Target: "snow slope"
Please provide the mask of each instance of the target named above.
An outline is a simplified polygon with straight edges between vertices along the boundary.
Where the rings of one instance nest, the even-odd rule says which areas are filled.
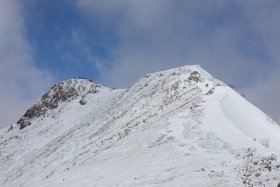
[[[86,80],[78,79],[73,79],[59,83],[59,90],[54,86],[35,106],[28,114],[22,117],[28,125],[14,124],[9,128],[0,130],[0,186],[8,186],[101,186],[272,186],[276,186],[280,181],[280,127],[262,112],[225,84],[214,78],[199,66],[186,66],[147,75],[126,89],[110,89]]]

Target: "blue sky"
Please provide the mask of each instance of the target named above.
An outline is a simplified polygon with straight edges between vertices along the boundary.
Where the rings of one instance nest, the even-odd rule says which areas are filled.
[[[275,0],[264,1],[260,0],[215,0],[211,1],[195,0],[186,1],[174,0],[83,0],[70,1],[66,0],[31,0],[27,1],[13,0],[1,0],[0,5],[0,92],[1,103],[0,112],[2,123],[0,127],[15,121],[23,114],[27,107],[33,104],[55,82],[77,76],[86,77],[110,87],[126,87],[147,73],[190,64],[199,64],[214,76],[227,83],[235,85],[240,92],[246,93],[247,98],[267,113],[280,119],[279,102],[280,89],[278,85],[280,78],[280,20],[280,2]]]
[[[96,58],[106,59],[110,56],[108,47],[113,47],[115,42],[114,34],[111,29],[103,30],[99,22],[92,23],[85,15],[83,15],[75,5],[69,1],[54,1],[42,0],[26,5],[27,13],[26,21],[28,32],[28,37],[30,44],[34,50],[36,66],[41,69],[48,69],[54,74],[56,79],[60,80],[78,76],[87,77],[96,80],[100,75],[95,66]]]

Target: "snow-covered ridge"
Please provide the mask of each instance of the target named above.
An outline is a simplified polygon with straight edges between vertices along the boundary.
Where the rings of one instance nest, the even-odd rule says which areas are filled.
[[[100,84],[96,84],[91,80],[83,78],[73,78],[68,80],[62,81],[58,83],[51,87],[51,90],[44,94],[40,100],[34,104],[31,108],[27,110],[23,117],[19,119],[16,126],[12,125],[10,129],[12,129],[19,126],[19,130],[31,125],[31,119],[37,118],[46,114],[50,110],[54,109],[58,107],[60,103],[67,102],[77,98],[77,97],[81,97],[81,105],[85,102],[83,99],[87,94],[92,93],[98,93],[100,89],[106,88]],[[206,80],[214,82],[220,85],[225,85],[220,81],[215,79],[208,73],[199,66],[197,64],[192,66],[186,66],[165,71],[154,73],[150,75],[145,76],[144,79],[150,76],[157,76],[160,78],[164,75],[172,76],[176,75],[180,75],[182,79],[188,80],[188,82],[194,81],[195,83],[200,82]]]
[[[280,146],[280,128],[261,111],[247,101],[239,94],[220,81],[214,78],[199,66],[185,66],[179,68],[148,74],[126,89],[112,89],[97,85],[86,80],[73,79],[54,86],[45,98],[46,102],[55,101],[54,95],[59,95],[56,107],[48,108],[45,114],[29,118],[30,125],[21,129],[15,128],[7,132],[0,132],[0,186],[74,186],[214,186],[276,186],[280,181]]]

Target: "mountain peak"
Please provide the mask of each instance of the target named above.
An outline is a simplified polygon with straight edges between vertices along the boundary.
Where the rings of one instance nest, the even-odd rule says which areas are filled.
[[[100,89],[102,89],[103,86],[96,84],[92,81],[87,79],[81,78],[70,78],[72,79],[65,80],[53,85],[51,88],[51,90],[44,94],[39,101],[34,104],[31,108],[27,110],[25,114],[21,117],[17,123],[19,125],[19,129],[22,129],[30,125],[32,119],[45,115],[48,111],[54,109],[58,107],[60,103],[67,102],[68,102],[79,97],[83,98],[84,97],[89,93],[94,94],[98,93]],[[83,103],[83,101],[80,102]]]
[[[280,128],[265,114],[232,89],[218,80],[214,78],[199,66],[194,65],[148,74],[126,89],[109,89],[85,79],[76,78],[63,81],[54,85],[20,120],[17,127],[24,130],[13,130],[8,133],[0,131],[0,186],[117,186],[151,186],[155,185],[169,186],[277,186],[280,180],[280,147]],[[80,101],[84,99],[86,104]]]
[[[220,84],[221,85],[225,85],[223,82],[217,79],[216,79],[199,65],[185,65],[185,66],[169,69],[164,71],[160,71],[155,73],[149,74],[148,74],[143,78],[146,78],[152,75],[157,75],[161,77],[164,75],[168,75],[171,77],[176,75],[182,77],[186,78],[186,76],[190,76],[189,78],[190,82],[192,78],[195,82],[201,82],[202,80],[206,80],[215,82]]]
[[[61,81],[53,85],[50,90],[42,96],[40,100],[31,107],[26,112],[16,123],[20,130],[30,125],[32,120],[39,117],[44,116],[48,111],[56,108],[62,103],[71,101],[80,97],[80,104],[85,104],[84,98],[88,93],[94,94],[98,93],[103,87],[102,85],[94,83],[93,81],[85,78],[77,77],[73,77],[73,78]],[[188,87],[188,84],[196,85],[202,87],[207,86],[204,92],[208,93],[212,92],[217,85],[225,85],[222,82],[214,78],[206,71],[198,65],[188,65],[180,67],[171,69],[154,73],[148,74],[137,82],[144,85],[138,85],[142,87],[150,92],[156,88],[158,84],[162,84],[165,82],[165,86],[174,88],[174,84],[181,85],[178,87]],[[184,94],[185,89],[181,89],[179,94]],[[14,129],[13,124],[10,129]],[[129,91],[129,88],[125,90]]]
[[[98,89],[96,88],[100,88],[104,87],[99,84],[94,83],[93,81],[85,78],[70,78],[72,79],[65,80],[58,83],[52,86],[50,92],[61,92],[61,91],[66,93],[67,92],[72,92],[72,95],[78,96],[82,96],[88,93],[94,93],[98,92]],[[70,97],[72,97],[71,95]]]

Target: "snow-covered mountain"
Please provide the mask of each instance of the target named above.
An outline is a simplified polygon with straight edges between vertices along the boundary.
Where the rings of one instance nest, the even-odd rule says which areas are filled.
[[[280,127],[266,115],[221,81],[217,80],[198,66],[185,66],[180,68],[149,74],[126,89],[111,89],[94,83],[88,80],[75,78],[54,85],[34,106],[30,108],[18,122],[10,127],[0,131],[0,187],[29,186],[65,186],[69,187],[84,186],[223,186],[231,187],[242,186],[265,186],[276,187],[280,181]]]

